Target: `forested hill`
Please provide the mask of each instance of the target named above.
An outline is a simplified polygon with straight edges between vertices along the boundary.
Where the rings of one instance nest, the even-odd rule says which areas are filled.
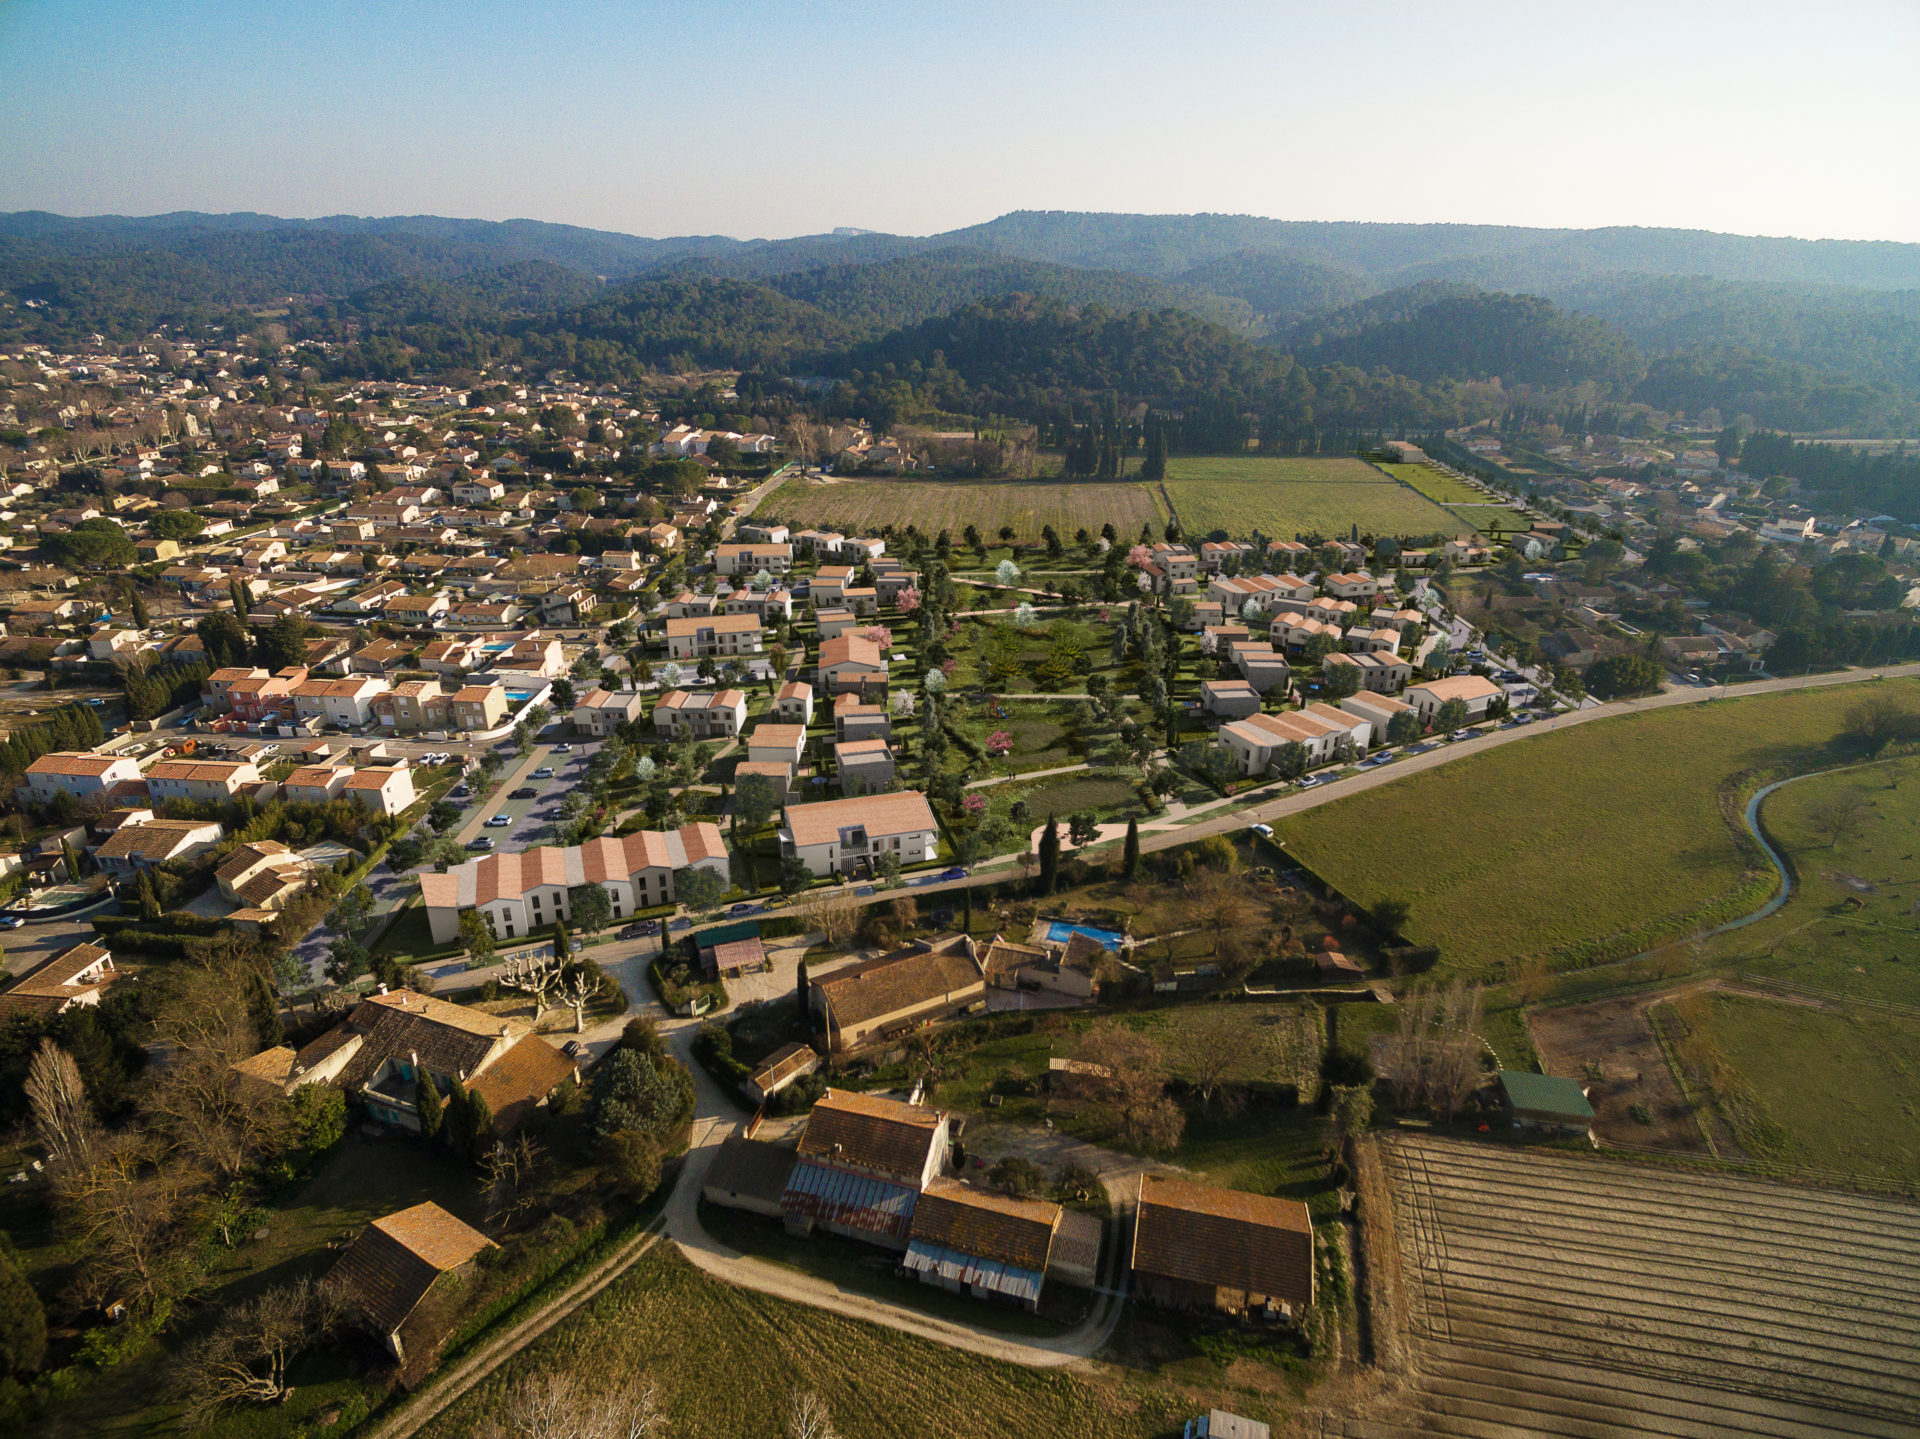
[[[1423,381],[1445,379],[1495,379],[1550,388],[1597,382],[1619,396],[1629,392],[1645,370],[1645,361],[1631,342],[1597,319],[1561,311],[1539,296],[1475,293],[1444,295],[1338,337],[1297,347],[1303,358],[1342,362],[1370,369],[1379,365]]]

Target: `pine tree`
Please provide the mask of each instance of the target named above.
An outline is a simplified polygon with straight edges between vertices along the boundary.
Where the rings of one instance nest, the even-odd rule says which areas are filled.
[[[150,615],[144,599],[137,588],[129,587],[129,599],[131,615],[136,627],[145,630],[150,626]]]
[[[1124,840],[1122,866],[1124,878],[1130,881],[1136,878],[1139,869],[1141,856],[1137,819],[1130,816]]]
[[[140,916],[143,922],[152,922],[160,917],[161,909],[150,872],[142,868],[136,886],[136,895]]]
[[[1039,852],[1041,889],[1043,894],[1052,895],[1057,887],[1059,872],[1061,844],[1056,821],[1051,814],[1040,841]]]
[[[445,1121],[445,1107],[434,1082],[425,1070],[418,1070],[416,1080],[416,1105],[422,1138],[431,1141],[439,1135]]]

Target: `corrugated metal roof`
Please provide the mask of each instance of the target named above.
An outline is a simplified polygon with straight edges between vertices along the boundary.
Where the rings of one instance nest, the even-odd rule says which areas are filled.
[[[813,1218],[816,1222],[841,1225],[905,1241],[919,1194],[914,1188],[803,1161],[795,1165],[780,1200],[783,1211]]]
[[[921,1240],[910,1242],[903,1264],[907,1269],[918,1272],[932,1272],[944,1281],[956,1281],[967,1286],[985,1288],[992,1292],[1016,1297],[1026,1302],[1037,1302],[1042,1280],[1039,1272],[969,1255]]]

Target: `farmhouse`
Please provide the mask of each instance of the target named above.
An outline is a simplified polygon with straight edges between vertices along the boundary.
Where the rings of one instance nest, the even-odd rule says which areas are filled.
[[[903,1267],[926,1283],[982,1299],[1006,1298],[1031,1312],[1037,1310],[1042,1286],[1051,1267],[1066,1211],[1052,1202],[1018,1199],[949,1179],[934,1179],[925,1189],[914,1208]],[[1098,1220],[1094,1220],[1096,1253]]]
[[[342,1287],[355,1319],[380,1339],[396,1360],[407,1361],[410,1341],[430,1349],[437,1336],[415,1332],[411,1322],[425,1299],[448,1275],[460,1275],[483,1251],[497,1247],[487,1237],[463,1223],[434,1202],[429,1201],[374,1221],[343,1251],[329,1276]]]
[[[1138,1193],[1132,1264],[1136,1292],[1148,1302],[1169,1308],[1222,1313],[1242,1318],[1290,1316],[1297,1319],[1315,1300],[1313,1233],[1307,1207],[1300,1202],[1142,1174]]]
[[[816,1228],[901,1251],[908,1249],[913,1212],[925,1187],[945,1171],[951,1150],[947,1112],[871,1095],[829,1089],[811,1110],[780,1203],[788,1230],[806,1236]]]
[[[916,941],[907,948],[835,971],[809,985],[809,1007],[834,1052],[854,1048],[873,1038],[884,1038],[984,1004],[986,993],[985,971],[970,936],[958,935],[934,941]]]

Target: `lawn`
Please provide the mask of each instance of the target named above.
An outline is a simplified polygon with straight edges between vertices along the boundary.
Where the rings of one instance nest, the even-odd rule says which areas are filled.
[[[830,528],[856,534],[874,534],[889,526],[902,530],[910,523],[929,536],[947,529],[957,545],[968,523],[992,540],[1002,526],[1011,526],[1020,540],[1037,541],[1048,524],[1068,543],[1082,527],[1095,536],[1111,522],[1124,540],[1138,535],[1142,524],[1157,521],[1159,513],[1147,488],[1131,482],[992,482],[901,479],[818,483],[790,481],[758,507],[755,520],[777,520],[799,528]]]
[[[1866,998],[1920,1007],[1920,916],[1913,907],[1920,898],[1920,805],[1913,801],[1914,786],[1920,785],[1920,758],[1909,757],[1795,783],[1775,792],[1763,802],[1762,823],[1776,846],[1788,856],[1797,879],[1795,896],[1774,917],[1710,941],[1706,957],[1750,973]],[[1838,801],[1859,806],[1858,831],[1835,839],[1816,830],[1814,819]]]
[[[1532,964],[1561,969],[1617,958],[1753,909],[1773,891],[1773,874],[1722,811],[1722,793],[1744,772],[1794,773],[1832,763],[1830,744],[1867,690],[1852,685],[1701,703],[1599,721],[1510,745],[1276,822],[1278,836],[1292,855],[1363,907],[1394,899],[1409,906],[1404,931],[1415,943],[1438,946],[1446,971],[1507,978]],[[1920,701],[1920,683],[1899,680],[1887,686],[1912,704]]]
[[[1920,1020],[1868,1010],[1825,1011],[1796,1004],[1722,994],[1704,1007],[1706,1032],[1745,1090],[1723,1106],[1744,1149],[1776,1162],[1890,1178],[1906,1186],[1920,1186]]]
[[[560,1324],[421,1431],[430,1439],[464,1437],[498,1408],[507,1388],[531,1370],[576,1366],[592,1384],[630,1375],[655,1384],[675,1439],[718,1439],[781,1434],[793,1392],[815,1391],[831,1409],[834,1430],[846,1439],[887,1439],[909,1431],[919,1439],[978,1439],[1024,1433],[1074,1435],[1078,1439],[1145,1439],[1178,1431],[1183,1421],[1213,1401],[1276,1424],[1286,1411],[1272,1393],[1237,1384],[1209,1366],[1194,1374],[1163,1375],[1150,1368],[1095,1365],[1031,1370],[708,1279],[663,1244],[581,1311]]]
[[[1374,535],[1417,536],[1454,533],[1457,519],[1437,504],[1358,459],[1306,459],[1246,456],[1242,457],[1178,457],[1169,460],[1165,489],[1190,540],[1197,541],[1217,532],[1242,538],[1257,530],[1276,539],[1300,535],[1346,536],[1354,529]]]
[[[1449,512],[1480,533],[1497,537],[1525,531],[1529,526],[1529,520],[1523,513],[1506,504],[1468,503],[1448,505]]]
[[[1394,479],[1413,488],[1441,505],[1486,503],[1488,496],[1484,490],[1425,465],[1392,463],[1380,463],[1375,467]]]

